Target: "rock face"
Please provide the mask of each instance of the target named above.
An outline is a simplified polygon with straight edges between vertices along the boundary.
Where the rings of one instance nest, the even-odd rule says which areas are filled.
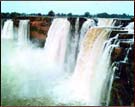
[[[113,64],[113,69],[114,67],[117,68],[113,71],[115,72],[114,79],[112,86],[110,101],[110,106],[133,106],[134,102],[134,44],[132,40],[131,42],[131,38],[133,40],[134,35],[132,34],[123,33],[119,33],[118,36],[119,46],[114,48],[111,55],[111,61]]]
[[[19,17],[12,19],[13,21],[14,27],[18,28],[19,26],[19,20],[26,20],[24,19],[30,20],[30,24],[29,22],[30,26],[30,39],[34,44],[35,42],[38,47],[44,47],[44,45],[47,35],[49,29],[52,21],[52,18],[50,17]]]
[[[113,30],[110,35],[110,37],[114,37],[115,36],[119,33],[128,33],[128,31],[120,30]]]
[[[75,29],[75,25],[77,18],[72,17],[74,18],[70,17],[69,16],[68,21],[69,21],[71,25],[73,30]],[[79,32],[83,24],[87,19],[85,18],[79,18],[79,30],[78,28]]]
[[[121,41],[119,45],[121,46],[119,47],[125,48],[129,48],[130,46],[131,45],[127,42]]]
[[[128,25],[128,23],[133,22],[133,19],[124,19],[126,20],[122,19],[115,19],[116,21],[115,26],[123,25],[120,27],[124,27]]]
[[[4,24],[4,22],[7,20],[5,19],[1,19],[1,30],[3,28]]]
[[[48,31],[51,24],[51,18],[45,18],[41,17],[33,18],[31,16],[30,21],[30,40],[31,38],[32,42],[36,42],[37,44],[37,41],[40,47],[43,47],[44,45],[45,39],[46,41]]]
[[[116,65],[118,69],[115,72],[115,76],[112,87],[111,94],[110,105],[113,106],[119,106],[117,105],[127,106],[132,105],[134,100],[134,81],[133,83],[134,77],[134,66],[133,62],[131,63],[117,62]]]
[[[85,18],[79,18],[79,32],[83,24],[87,19]]]
[[[15,27],[19,27],[19,19],[13,19],[13,23]]]
[[[75,23],[77,18],[71,18],[73,17],[69,18],[68,19],[68,20],[73,28],[75,28]]]
[[[130,34],[120,33],[118,37],[118,39],[132,39],[133,38],[133,34]]]
[[[115,47],[117,48],[114,48],[112,54],[111,53],[111,58],[112,62],[117,61],[124,60],[125,54],[124,50],[125,52],[124,48],[119,47]]]

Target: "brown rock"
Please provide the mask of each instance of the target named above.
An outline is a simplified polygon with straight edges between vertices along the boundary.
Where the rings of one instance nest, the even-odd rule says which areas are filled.
[[[112,52],[111,57],[112,62],[115,61],[123,60],[125,55],[124,49],[120,47],[115,47],[117,48],[114,48]]]
[[[133,38],[133,34],[120,33],[119,34],[118,39],[132,39]]]
[[[41,40],[41,39],[44,40],[46,39],[47,35],[42,34],[37,32],[38,31],[31,31],[31,34],[29,34],[33,37],[31,38],[35,38]]]
[[[75,24],[77,18],[69,17],[71,18],[68,18],[69,21],[74,28]]]
[[[121,26],[123,27],[127,26],[131,21],[132,23],[132,19],[115,19],[116,21],[115,26],[123,25]]]
[[[118,33],[128,33],[128,31],[117,30],[113,30],[110,35],[110,39],[111,37],[115,37]]]
[[[41,39],[45,40],[47,36],[47,34],[51,24],[51,19],[42,17],[37,18],[39,17],[31,17],[30,20],[31,20],[30,25],[30,31],[31,39],[40,39],[41,41]]]
[[[126,48],[129,48],[130,47],[130,43],[126,42],[120,42],[119,46],[120,44],[120,47]]]
[[[79,18],[79,30],[80,30],[83,24],[87,19],[85,18]]]
[[[13,24],[15,27],[19,27],[19,19],[13,19]]]

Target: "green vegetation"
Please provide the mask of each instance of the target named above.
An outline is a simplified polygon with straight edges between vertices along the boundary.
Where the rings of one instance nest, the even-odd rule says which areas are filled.
[[[135,17],[124,13],[122,14],[112,14],[104,13],[100,13],[93,15],[88,12],[86,12],[82,15],[77,15],[70,13],[66,14],[62,13],[55,13],[55,12],[51,10],[51,12],[50,10],[47,14],[35,13],[28,14],[22,13],[13,12],[11,13],[1,13],[1,17],[4,18],[11,18],[20,17],[24,17],[39,16],[48,16],[55,17],[53,16],[64,17],[87,17],[92,18],[92,17],[107,18],[128,18]]]

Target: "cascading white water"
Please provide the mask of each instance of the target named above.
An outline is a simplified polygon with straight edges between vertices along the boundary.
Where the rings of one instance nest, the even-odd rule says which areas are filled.
[[[49,58],[45,60],[51,60],[52,62],[63,63],[64,63],[65,56],[66,52],[66,48],[67,40],[69,33],[70,23],[66,20],[68,19],[62,18],[56,18],[58,19],[54,19],[50,28],[48,32],[48,36],[46,40],[45,47],[46,54],[48,57]]]
[[[29,20],[20,20],[19,22],[18,35],[18,42],[19,44],[23,44],[27,45],[27,43],[28,43],[30,38],[29,37],[30,32],[29,31]]]
[[[69,28],[70,31],[68,37],[67,47],[65,48],[67,48],[66,55],[65,63],[66,65],[67,71],[72,72],[74,68],[76,61],[77,54],[78,52],[77,53],[78,48],[79,34],[79,18],[76,18],[75,27],[74,29],[72,25],[70,25],[70,30]]]
[[[3,99],[6,98],[11,101],[14,95],[14,99],[19,99],[23,100],[24,99],[37,98],[43,102],[45,97],[52,97],[53,94],[51,92],[54,87],[55,89],[55,85],[57,85],[57,82],[62,81],[65,76],[64,77],[65,73],[60,71],[65,71],[60,67],[63,65],[65,56],[66,43],[69,31],[70,23],[64,18],[57,18],[59,19],[54,19],[48,33],[48,35],[44,49],[37,49],[29,47],[25,47],[24,45],[20,45],[16,47],[17,44],[21,42],[23,44],[27,42],[28,37],[27,36],[29,35],[25,35],[28,30],[27,23],[29,21],[20,21],[19,28],[19,32],[18,42],[16,43],[11,43],[16,41],[4,41],[3,39],[2,50],[2,56],[6,56],[2,59],[2,72],[3,82],[2,80],[3,86],[2,84],[3,90]],[[7,90],[9,94],[4,93],[4,92],[5,88]],[[5,69],[10,69],[10,74],[8,70]],[[9,55],[4,53],[10,53]],[[47,101],[45,101],[45,104],[47,104]],[[8,81],[6,77],[10,78],[8,79]],[[13,50],[10,52],[8,51]]]
[[[15,44],[10,41],[2,42],[2,88],[2,99],[8,100],[12,106],[12,99],[14,96],[14,100],[27,100],[31,101],[23,105],[44,105],[48,106],[57,105],[83,105],[98,106],[103,104],[101,103],[107,103],[104,105],[108,105],[111,87],[113,79],[113,73],[110,69],[110,56],[112,50],[115,46],[111,45],[111,38],[107,43],[106,40],[108,39],[111,29],[105,28],[106,26],[109,27],[114,24],[112,19],[104,20],[99,22],[99,26],[95,26],[95,24],[92,19],[88,19],[83,25],[81,29],[81,33],[78,32],[79,26],[79,18],[76,19],[75,28],[73,35],[71,35],[71,26],[69,21],[65,18],[57,18],[53,20],[53,21],[49,30],[44,49],[40,49],[28,47],[20,48],[16,47],[17,42]],[[28,33],[29,29],[28,20],[21,20],[19,24],[18,37],[18,42],[24,44],[29,41],[29,37]],[[4,24],[5,30],[12,27],[12,21],[8,21],[10,22]],[[71,67],[75,68],[70,73],[68,72]],[[76,50],[79,46],[80,43],[80,47],[79,54]],[[65,70],[65,64],[69,68]],[[116,42],[116,47],[120,43]],[[106,46],[103,46],[106,41]],[[69,62],[66,62],[66,57]],[[76,61],[76,54],[78,54]],[[6,37],[3,34],[2,37]],[[8,34],[13,33],[12,31]],[[78,39],[81,35],[80,40]],[[106,84],[109,83],[109,86]],[[23,47],[22,45],[19,47]],[[102,100],[105,99],[105,101]]]
[[[104,49],[105,49],[101,57],[102,63],[101,61],[97,67],[97,70],[102,70],[102,73],[105,74],[104,77],[105,78],[103,82],[104,84],[101,89],[102,93],[100,93],[101,98],[100,99],[100,104],[103,104],[107,106],[109,105],[110,97],[111,90],[114,76],[114,70],[112,70],[111,61],[110,63],[111,59],[111,54],[115,46],[116,48],[119,44],[119,41],[117,41],[117,37],[119,36],[116,36],[110,39],[105,42],[105,46]],[[113,45],[112,43],[113,39],[114,40],[115,40]],[[105,69],[101,69],[102,67],[107,68]]]
[[[100,27],[112,27],[112,23],[113,19],[100,18],[98,18],[98,24],[96,24]]]
[[[125,30],[128,30],[128,33],[132,33],[133,35],[134,31],[134,22],[132,22],[128,24],[125,28]]]
[[[100,97],[100,95],[99,95],[101,91],[98,89],[101,89],[101,84],[96,80],[100,80],[101,83],[104,79],[104,77],[102,80],[102,77],[97,79],[95,79],[97,75],[95,74],[103,74],[99,72],[101,71],[97,71],[95,70],[97,66],[98,62],[100,58],[103,45],[104,42],[106,37],[108,36],[108,32],[110,32],[105,30],[105,29],[96,29],[92,28],[87,34],[88,35],[84,38],[83,45],[80,51],[75,69],[73,76],[71,80],[72,80],[72,85],[74,92],[76,95],[76,99],[79,98],[79,100],[83,100],[84,101],[89,105],[100,105],[99,99]],[[97,43],[98,41],[98,45]]]
[[[88,20],[84,22],[81,29],[80,34],[79,46],[79,50],[81,45],[81,44],[85,35],[89,28],[90,30],[90,27],[93,27],[97,25],[95,24],[94,20],[90,19],[86,19]]]
[[[80,52],[78,56],[77,61],[75,68],[75,70],[72,75],[68,80],[61,83],[56,87],[55,88],[53,91],[55,93],[54,97],[57,103],[63,102],[65,104],[79,103],[81,105],[101,105],[102,89],[105,83],[106,78],[108,78],[108,74],[110,74],[109,70],[108,72],[109,64],[108,60],[106,57],[107,54],[108,58],[110,57],[110,54],[106,52],[105,51],[106,54],[102,56],[103,47],[104,47],[104,43],[111,31],[111,29],[99,28],[91,28],[89,32],[87,32],[87,33],[83,40]],[[99,59],[102,57],[103,63],[99,63]],[[55,96],[59,96],[60,97],[56,100]],[[113,24],[113,20],[110,20],[110,23]],[[64,90],[64,92],[59,92],[59,90]],[[99,67],[97,70],[97,66]],[[65,97],[68,96],[67,98]],[[57,93],[56,91],[57,89]]]
[[[10,39],[14,39],[14,33],[13,26],[13,22],[10,18],[9,20],[5,21],[2,31],[1,38]]]
[[[101,58],[102,54],[103,45],[105,41],[109,35],[110,31],[109,29],[97,28],[91,28],[87,33],[83,41],[80,52],[78,57],[77,62],[73,76],[71,80],[71,86],[73,89],[75,96],[76,94],[76,99],[78,99],[84,101],[89,105],[101,105],[100,99],[101,95],[102,87],[104,83],[104,81],[108,72],[108,68],[104,66],[99,66],[99,68],[97,67],[99,63],[99,59]],[[104,65],[108,66],[110,64],[106,63],[106,62],[107,58],[105,61],[104,59],[102,63],[105,63]],[[112,24],[113,20],[109,20],[111,21],[108,23]],[[103,72],[104,70],[104,74]]]
[[[80,49],[81,43],[86,33],[90,27],[92,27],[96,25],[94,21],[95,20],[90,19],[86,19],[88,20],[86,21],[82,24],[81,30],[79,32],[79,18],[76,18],[75,26],[75,30],[73,31],[72,32],[73,27],[71,24],[70,30],[70,34],[68,38],[67,51],[67,55],[66,59],[67,57],[66,63],[68,71],[73,72],[76,62],[76,61],[78,54],[78,53]]]

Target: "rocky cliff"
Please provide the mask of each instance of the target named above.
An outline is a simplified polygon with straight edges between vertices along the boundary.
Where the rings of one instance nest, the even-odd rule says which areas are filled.
[[[39,47],[44,47],[44,45],[47,35],[47,33],[50,27],[52,20],[52,18],[48,17],[20,17],[18,18],[14,18],[13,20],[15,28],[16,27],[20,26],[19,25],[19,20],[23,20],[26,19],[30,20],[30,24],[29,22],[30,26],[30,41],[31,39],[32,43],[34,43]]]
[[[38,42],[38,46],[39,44],[42,48],[44,45],[44,43],[46,39],[47,35],[47,33],[51,24],[52,19],[51,18],[47,18],[39,17],[41,18],[36,17],[38,18],[30,18],[30,37],[33,43],[34,42]]]
[[[133,34],[123,33],[118,33],[118,36],[117,41],[119,41],[119,46],[115,47],[112,52],[111,56],[111,60],[113,64],[112,70],[113,69],[115,73],[114,74],[114,78],[112,86],[111,94],[110,105],[113,106],[123,105],[124,106],[134,105],[134,42],[133,40],[134,36]]]

